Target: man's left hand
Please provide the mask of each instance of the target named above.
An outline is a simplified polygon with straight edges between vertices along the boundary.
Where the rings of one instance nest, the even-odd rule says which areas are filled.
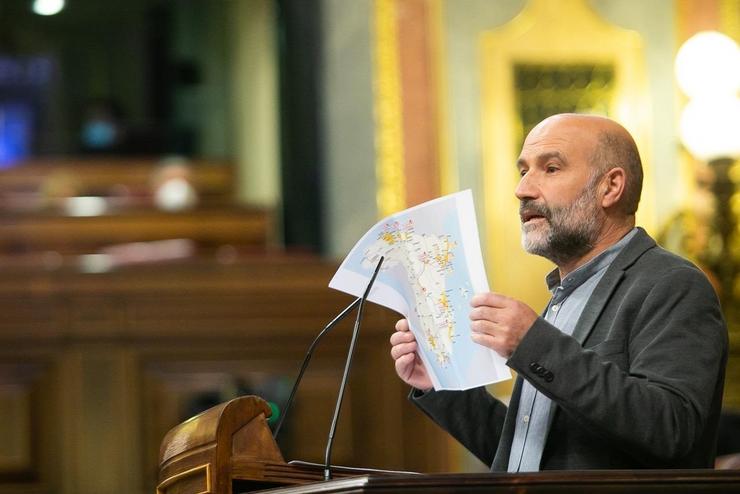
[[[488,292],[475,295],[471,301],[472,309],[470,313],[472,336],[473,341],[495,351],[504,358],[509,358],[513,353],[526,333],[536,320],[538,316],[527,304],[500,294]]]

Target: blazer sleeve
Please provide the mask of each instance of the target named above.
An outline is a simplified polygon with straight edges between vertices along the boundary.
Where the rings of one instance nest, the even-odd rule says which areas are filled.
[[[465,391],[432,391],[424,393],[418,390],[411,390],[410,399],[434,421],[449,433],[486,465],[491,465],[499,442],[506,414],[507,406],[488,393],[484,386]]]
[[[606,339],[594,348],[585,348],[574,338],[561,332],[540,317],[531,328],[507,363],[579,423],[631,455],[646,462],[669,462],[688,455],[702,438],[708,420],[716,420],[727,355],[727,330],[714,292],[702,272],[693,267],[681,266],[665,272],[659,279],[639,284],[641,288],[610,302],[618,304],[614,319],[597,323],[610,325]]]

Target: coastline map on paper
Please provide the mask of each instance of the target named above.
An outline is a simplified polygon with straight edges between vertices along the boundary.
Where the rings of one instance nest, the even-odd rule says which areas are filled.
[[[381,256],[385,259],[368,300],[398,311],[407,318],[419,344],[419,355],[430,373],[435,389],[466,389],[510,378],[510,374],[502,359],[492,351],[473,342],[470,337],[470,299],[476,292],[489,291],[481,255],[471,191],[465,191],[428,202],[384,219],[368,231],[347,256],[329,286],[358,296],[362,294]]]

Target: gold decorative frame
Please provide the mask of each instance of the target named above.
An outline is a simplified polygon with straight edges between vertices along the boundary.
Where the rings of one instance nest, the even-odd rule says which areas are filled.
[[[376,122],[376,176],[378,181],[376,199],[379,215],[383,217],[403,209],[406,204],[404,165],[404,151],[401,82],[399,68],[398,37],[396,21],[396,0],[375,0],[374,5],[374,75],[374,110]]]
[[[451,121],[449,97],[447,53],[445,46],[446,39],[444,22],[445,14],[444,0],[429,0],[430,14],[429,18],[432,48],[432,75],[436,89],[437,133],[438,140],[437,144],[439,165],[440,191],[442,195],[453,193],[459,190],[458,171],[452,157],[454,153],[454,144],[451,138]]]
[[[374,0],[373,37],[373,66],[376,166],[377,187],[376,202],[379,215],[383,217],[414,204],[456,191],[458,186],[457,171],[451,158],[453,145],[450,134],[445,38],[445,0]]]

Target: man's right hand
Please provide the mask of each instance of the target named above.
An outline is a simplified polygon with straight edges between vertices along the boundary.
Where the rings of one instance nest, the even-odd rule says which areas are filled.
[[[405,319],[400,319],[395,326],[396,332],[391,335],[390,342],[392,346],[391,351],[391,355],[395,362],[395,369],[400,378],[408,384],[422,391],[427,391],[432,389],[433,385],[428,373],[417,353],[417,343],[413,334],[409,329],[408,321]]]

